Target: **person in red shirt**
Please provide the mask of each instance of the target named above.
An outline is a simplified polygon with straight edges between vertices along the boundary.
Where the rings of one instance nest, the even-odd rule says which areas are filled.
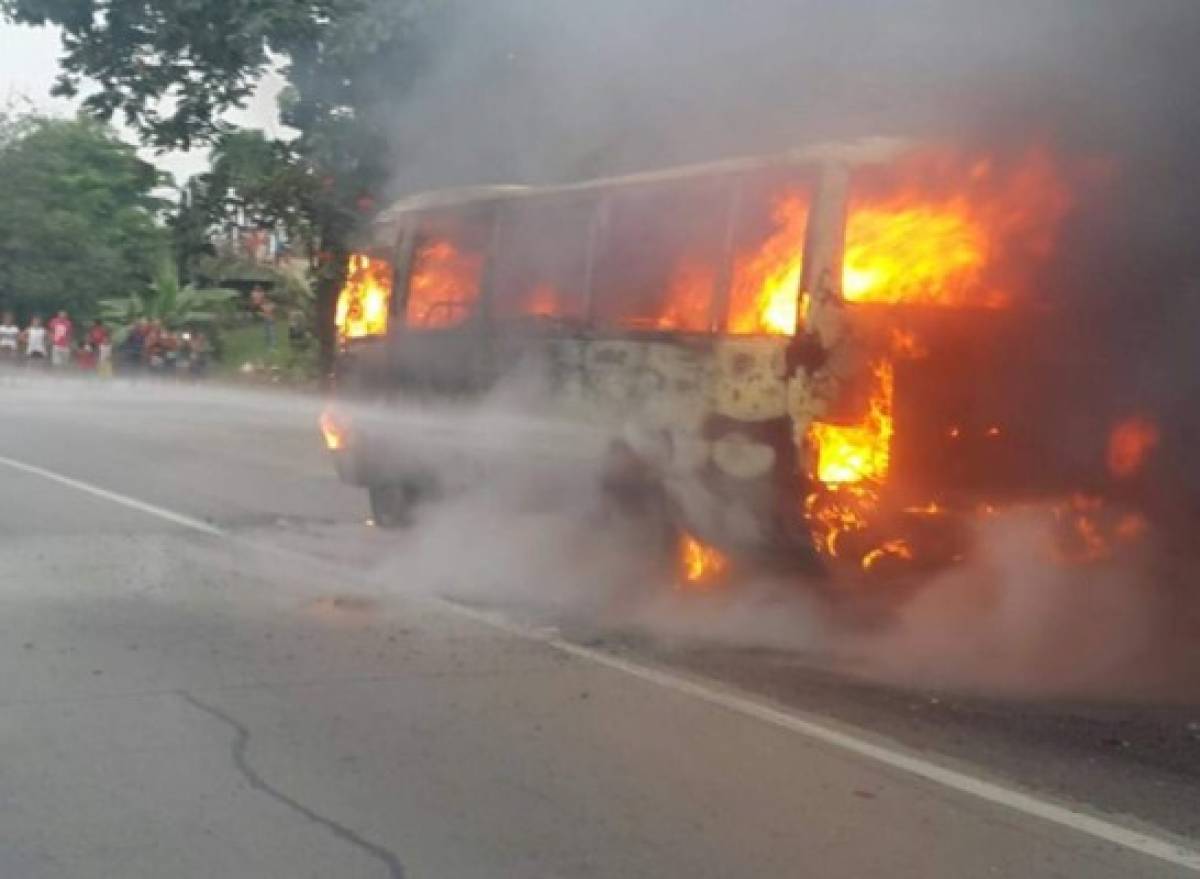
[[[95,370],[99,363],[102,351],[109,341],[109,335],[101,320],[96,319],[85,337],[84,344],[77,354],[76,363],[82,370]]]
[[[60,310],[56,316],[49,322],[48,327],[51,338],[51,364],[56,367],[69,365],[73,332],[73,326],[65,310]]]
[[[87,343],[97,351],[104,345],[110,342],[110,336],[108,330],[98,318],[89,330],[87,336]]]

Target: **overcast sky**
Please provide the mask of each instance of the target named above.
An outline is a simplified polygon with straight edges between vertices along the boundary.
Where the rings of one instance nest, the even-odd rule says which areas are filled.
[[[27,100],[40,112],[67,117],[75,112],[77,102],[51,97],[50,91],[57,73],[57,60],[60,49],[58,31],[52,28],[33,28],[0,22],[0,106]],[[269,77],[248,108],[230,118],[238,123],[267,129],[269,133],[280,133],[274,101],[281,83],[277,77]],[[205,168],[207,153],[200,151],[156,155],[151,151],[143,151],[143,156],[175,175],[180,182]],[[123,135],[132,142],[136,140],[127,130]]]

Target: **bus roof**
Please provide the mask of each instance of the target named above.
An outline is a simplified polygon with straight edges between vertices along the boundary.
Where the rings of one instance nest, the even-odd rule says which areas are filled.
[[[409,213],[535,196],[542,196],[657,183],[696,177],[727,175],[765,169],[809,164],[836,163],[853,166],[885,162],[913,147],[914,141],[898,138],[875,137],[819,144],[766,155],[746,156],[563,184],[537,186],[515,185],[482,185],[428,191],[407,196],[393,203],[379,214],[374,223],[387,225]]]

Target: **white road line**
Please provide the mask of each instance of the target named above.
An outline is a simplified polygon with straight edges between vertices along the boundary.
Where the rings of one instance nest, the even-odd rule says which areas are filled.
[[[28,474],[35,475],[106,500],[211,536],[224,536],[225,532],[209,523],[115,492],[42,468],[0,455],[0,464]]]
[[[1062,826],[1136,852],[1200,873],[1200,850],[1115,823],[1027,793],[956,770],[892,746],[887,746],[825,724],[794,710],[776,706],[717,683],[696,679],[671,671],[636,662],[605,651],[576,644],[539,630],[524,627],[491,613],[439,598],[436,603],[455,613],[504,632],[541,643],[566,654],[626,674],[652,684],[767,723],[966,795]]]
[[[669,690],[772,725],[972,797],[1064,827],[1132,851],[1200,873],[1200,850],[1128,827],[969,774],[820,722],[792,709],[785,709],[724,686],[640,663],[604,651],[575,644],[551,634],[519,625],[492,613],[442,599],[435,599],[435,604],[458,615],[523,639],[539,642],[565,654],[616,671]],[[0,464],[30,473],[211,536],[233,536],[209,523],[32,465],[0,456]]]

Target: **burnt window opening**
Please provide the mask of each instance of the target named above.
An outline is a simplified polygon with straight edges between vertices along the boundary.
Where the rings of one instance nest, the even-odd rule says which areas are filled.
[[[593,291],[593,315],[597,327],[639,331],[710,332],[714,324],[713,304],[722,273],[731,189],[723,181],[690,182],[619,191],[610,198],[604,232],[597,250]]]
[[[732,258],[725,329],[729,334],[742,335],[764,334],[793,335],[804,320],[798,308],[806,231],[812,196],[811,180],[794,172],[759,175],[743,181],[739,190],[732,241]]]
[[[473,318],[478,311],[491,226],[488,215],[477,212],[469,214],[430,214],[419,219],[414,241],[405,310],[405,322],[408,327],[420,329],[446,329],[459,326]]]
[[[491,294],[492,318],[499,323],[575,327],[583,326],[587,317],[587,262],[590,231],[596,208],[596,200],[576,198],[571,200],[517,200],[509,206],[500,220],[496,265]]]

